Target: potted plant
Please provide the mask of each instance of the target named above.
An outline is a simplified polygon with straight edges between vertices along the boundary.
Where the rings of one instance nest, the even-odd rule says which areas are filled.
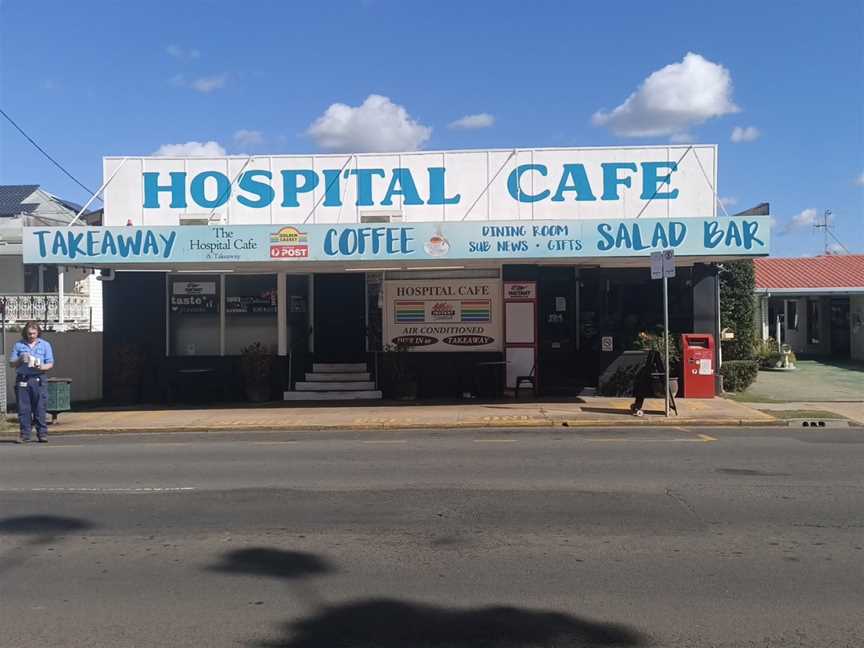
[[[383,345],[384,361],[383,365],[394,397],[401,400],[416,400],[418,388],[416,376],[409,366],[408,353],[411,346],[401,343]]]
[[[259,342],[255,342],[242,349],[240,361],[242,376],[246,398],[252,402],[263,402],[270,399],[273,368],[273,351]]]
[[[651,333],[644,331],[639,333],[633,344],[634,348],[649,351],[656,351],[660,353],[661,358],[665,358],[665,335],[662,327],[658,327],[656,333]],[[680,370],[680,351],[677,339],[669,337],[669,386],[670,394],[677,395],[679,387],[678,377]],[[652,375],[652,384],[655,397],[664,397],[663,374]]]

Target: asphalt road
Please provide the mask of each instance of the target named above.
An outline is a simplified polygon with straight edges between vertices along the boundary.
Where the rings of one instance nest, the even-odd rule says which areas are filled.
[[[49,445],[0,444],[0,647],[90,646],[94,647],[241,646],[424,648],[668,646],[673,647],[864,647],[864,429],[585,429],[547,430],[261,433],[54,437]]]

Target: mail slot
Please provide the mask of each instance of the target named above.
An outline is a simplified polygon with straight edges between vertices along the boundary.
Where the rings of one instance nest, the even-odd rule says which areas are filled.
[[[681,338],[682,360],[682,384],[681,395],[685,398],[713,398],[715,394],[715,345],[713,336],[708,334],[683,334]]]

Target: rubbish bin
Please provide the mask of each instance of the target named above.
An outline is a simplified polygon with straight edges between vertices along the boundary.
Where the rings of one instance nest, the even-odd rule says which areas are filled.
[[[52,415],[51,423],[56,422],[59,412],[71,411],[71,386],[72,380],[68,378],[49,378],[47,381],[47,402],[46,411]]]

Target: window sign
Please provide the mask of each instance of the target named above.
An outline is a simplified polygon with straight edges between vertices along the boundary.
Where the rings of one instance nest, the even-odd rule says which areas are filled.
[[[170,305],[172,313],[214,313],[218,312],[216,281],[173,281],[170,299]]]
[[[500,297],[502,290],[500,279],[453,279],[449,280],[419,280],[415,281],[385,280],[384,344],[405,345],[412,351],[500,351],[502,347]]]
[[[216,355],[220,354],[219,329],[219,287],[220,279],[211,275],[198,277],[185,275],[182,279],[173,277],[169,281],[169,317],[170,351],[171,355]]]

